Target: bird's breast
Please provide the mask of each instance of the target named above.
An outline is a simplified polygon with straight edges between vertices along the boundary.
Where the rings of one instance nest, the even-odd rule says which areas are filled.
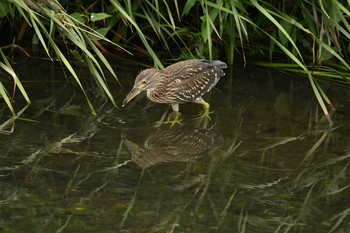
[[[173,91],[167,88],[153,88],[155,89],[151,89],[147,90],[147,98],[153,102],[158,103],[168,103],[166,104],[178,103],[178,101],[176,101],[176,96],[172,95],[174,94]]]

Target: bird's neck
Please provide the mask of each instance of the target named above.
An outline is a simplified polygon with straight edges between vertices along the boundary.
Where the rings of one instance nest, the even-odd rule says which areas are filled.
[[[161,101],[162,97],[166,92],[167,94],[167,90],[169,82],[169,77],[165,75],[159,74],[157,74],[152,77],[153,78],[155,79],[153,83],[152,87],[149,87],[146,92],[147,96],[150,100],[158,100],[158,102]]]
[[[147,90],[154,91],[159,91],[166,88],[167,84],[166,86],[169,77],[167,75],[163,74],[158,70],[157,71],[157,72],[150,78],[155,80],[149,80],[153,83],[155,83]]]

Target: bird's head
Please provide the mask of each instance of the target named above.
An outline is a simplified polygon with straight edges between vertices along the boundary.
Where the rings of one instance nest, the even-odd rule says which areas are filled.
[[[150,68],[143,71],[136,77],[134,85],[132,89],[129,93],[124,100],[122,105],[123,107],[130,101],[142,92],[142,91],[153,88],[157,83],[155,78],[154,78],[159,70],[158,70],[154,68]]]

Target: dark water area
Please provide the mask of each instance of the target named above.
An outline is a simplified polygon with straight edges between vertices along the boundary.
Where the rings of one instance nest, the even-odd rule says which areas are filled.
[[[32,102],[19,118],[7,124],[0,135],[0,232],[349,232],[350,194],[349,164],[350,160],[349,94],[347,89],[324,86],[324,90],[338,110],[330,114],[335,125],[330,126],[319,107],[308,81],[252,66],[228,68],[226,75],[211,92],[203,97],[211,105],[211,120],[195,118],[203,111],[200,105],[189,103],[180,105],[183,125],[176,125],[171,128],[166,124],[153,125],[172,110],[166,105],[150,103],[144,96],[138,97],[124,108],[117,108],[104,98],[97,88],[88,89],[88,94],[98,116],[92,115],[78,86],[65,76],[59,63],[36,60],[31,60],[16,67],[19,76],[27,90]],[[131,88],[135,77],[142,68],[119,63],[113,66],[123,87],[112,81],[108,83],[119,107]],[[83,85],[88,86],[92,83],[88,70],[81,68],[78,73],[83,79]],[[3,109],[0,125],[10,119]],[[15,103],[19,112],[22,100],[19,96]]]

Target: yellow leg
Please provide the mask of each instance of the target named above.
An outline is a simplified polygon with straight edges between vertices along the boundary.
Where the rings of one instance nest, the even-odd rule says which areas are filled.
[[[200,99],[195,102],[201,104],[202,104],[204,109],[204,110],[203,114],[200,115],[196,118],[200,119],[207,118],[210,120],[212,119],[210,118],[209,114],[213,113],[209,111],[210,106],[209,103],[206,102],[202,99]]]
[[[179,104],[172,104],[173,114],[172,112],[169,116],[169,118],[173,116],[170,116],[175,114],[175,118],[174,116],[173,120],[167,119],[169,120],[163,123],[168,123],[170,124],[170,128],[172,128],[175,124],[179,124],[182,125],[180,115],[182,114],[179,111]]]
[[[163,123],[167,123],[170,124],[170,128],[171,128],[175,125],[178,124],[182,125],[182,121],[181,123],[182,120],[180,116],[181,116],[181,113],[177,111],[172,112],[169,116],[169,118],[169,119],[166,121]],[[170,119],[170,118],[174,118],[172,119]],[[176,116],[173,116],[174,115]]]

